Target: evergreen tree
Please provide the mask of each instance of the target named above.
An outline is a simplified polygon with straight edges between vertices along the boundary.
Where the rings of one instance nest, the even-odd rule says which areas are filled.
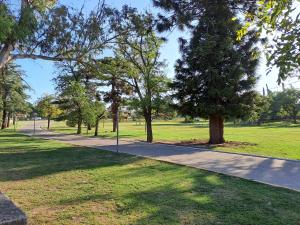
[[[25,83],[23,79],[24,73],[20,70],[18,66],[12,63],[5,65],[5,67],[0,70],[0,97],[1,95],[0,103],[2,114],[2,119],[1,130],[10,126],[10,121],[13,117],[15,123],[16,113],[22,113],[28,111],[28,107],[26,101],[28,97],[25,92],[29,89],[29,86]]]
[[[209,118],[209,132],[210,136],[209,143],[214,144],[224,143],[224,119],[227,117],[241,117],[253,107],[253,101],[255,94],[253,90],[256,80],[255,71],[258,60],[258,54],[254,44],[257,42],[257,36],[255,31],[249,31],[247,35],[241,40],[237,41],[237,31],[241,29],[242,25],[238,18],[234,5],[239,6],[234,1],[220,0],[212,0],[208,1],[188,1],[193,3],[193,7],[189,11],[185,12],[180,9],[182,13],[175,13],[179,19],[178,23],[191,29],[192,36],[190,41],[180,39],[182,58],[177,62],[176,69],[176,77],[173,86],[176,92],[175,95],[179,101],[179,108],[182,113],[192,116],[200,116]],[[174,8],[179,1],[169,1],[169,3],[162,1],[161,6],[169,10],[178,10]],[[164,26],[169,26],[164,19]]]

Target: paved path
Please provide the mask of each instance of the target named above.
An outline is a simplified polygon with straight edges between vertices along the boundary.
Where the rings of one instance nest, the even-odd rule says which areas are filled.
[[[300,191],[300,161],[287,160],[237,154],[220,152],[200,148],[179,146],[160,144],[151,144],[143,142],[133,141],[127,141],[121,140],[119,148],[119,152],[135,155],[152,158],[154,159],[198,168],[247,179]],[[39,128],[41,125],[45,126],[45,122],[39,121],[37,124],[36,136],[47,139],[52,139],[71,144],[80,146],[84,146],[111,151],[116,151],[116,141],[112,139],[91,138],[75,135],[60,134],[46,131]],[[20,131],[31,136],[33,133],[33,127],[32,123],[29,123]]]

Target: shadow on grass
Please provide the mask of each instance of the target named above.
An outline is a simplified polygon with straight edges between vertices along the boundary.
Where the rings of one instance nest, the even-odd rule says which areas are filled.
[[[298,193],[226,176],[180,166],[152,161],[148,164],[138,157],[84,148],[67,146],[55,142],[25,137],[23,135],[7,134],[4,140],[10,139],[11,143],[3,144],[8,147],[14,142],[23,143],[23,148],[19,147],[12,153],[0,150],[0,181],[12,181],[30,179],[66,171],[83,170],[96,168],[115,167],[115,169],[108,171],[104,174],[100,172],[90,171],[97,182],[89,184],[89,189],[82,195],[64,195],[57,200],[56,204],[63,205],[77,205],[90,202],[98,202],[110,200],[116,203],[116,215],[121,222],[131,216],[138,216],[131,224],[284,224],[297,224],[300,218],[299,213],[300,197]],[[101,189],[102,182],[108,182],[111,188],[109,193],[103,193]],[[272,160],[268,160],[262,167],[272,166]],[[216,161],[211,163],[215,166],[223,166]],[[132,164],[127,167],[122,165]],[[39,145],[39,151],[35,150]],[[90,208],[84,208],[89,212]],[[95,214],[100,215],[98,210]],[[238,162],[234,161],[233,166]]]
[[[79,135],[86,136],[92,138],[116,138],[116,132],[104,132],[110,134],[103,134],[103,131],[99,131],[101,132],[98,136],[94,136],[94,132],[93,131],[89,131],[89,133],[83,132]],[[58,128],[60,127],[53,129],[49,130],[51,131],[67,135],[77,135],[76,130],[75,130],[68,128]],[[119,137],[122,138],[132,138],[136,137],[135,135],[125,134],[119,134]]]
[[[300,124],[283,123],[275,124],[277,123],[274,123],[270,124],[265,124],[261,126],[256,126],[259,128],[269,129],[270,128],[300,128]]]
[[[80,147],[76,147],[53,144],[55,142],[48,142],[45,140],[34,139],[30,138],[27,144],[25,140],[22,140],[23,146],[11,146],[12,141],[5,143],[0,149],[0,181],[12,181],[30,179],[37,177],[54,174],[59,172],[66,171],[78,170],[119,165],[123,165],[140,160],[140,158],[123,154],[117,154],[100,150]],[[3,144],[2,139],[0,139],[1,143]],[[47,142],[47,148],[45,146]]]
[[[116,186],[118,191],[112,191],[108,193],[87,193],[82,196],[69,196],[60,200],[58,204],[63,205],[75,205],[93,202],[98,202],[101,206],[101,202],[112,201],[116,204],[116,211],[118,218],[126,224],[127,217],[132,218],[136,217],[134,221],[129,221],[128,224],[218,224],[281,224],[283,220],[287,224],[296,224],[300,217],[295,213],[299,208],[300,196],[291,191],[284,190],[231,177],[213,174],[209,172],[191,169],[186,167],[180,167],[166,163],[158,163],[150,165],[143,165],[131,168],[124,167],[113,174],[113,181],[117,184]],[[291,203],[290,199],[295,199]]]
[[[253,125],[249,124],[236,124],[236,125],[232,123],[226,123],[225,125],[225,129],[226,127],[231,128],[240,128],[247,127],[252,128],[250,127],[257,128],[300,128],[300,124],[295,124],[283,122],[275,122],[273,123],[264,123],[260,125],[254,124]]]
[[[98,136],[92,136],[90,137],[97,138],[102,138],[113,139],[117,138],[117,137],[116,133],[111,132],[111,134],[114,134],[112,135],[104,134],[104,135],[102,134]],[[123,134],[119,134],[119,138],[132,138],[136,137],[135,135]]]

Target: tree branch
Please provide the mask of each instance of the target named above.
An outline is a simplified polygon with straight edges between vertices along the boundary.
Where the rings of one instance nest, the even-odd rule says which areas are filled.
[[[25,59],[27,58],[37,60],[35,59],[40,59],[52,61],[62,61],[66,60],[73,61],[78,61],[78,59],[70,57],[56,56],[49,56],[33,54],[14,54],[12,55],[11,56],[11,60],[21,59]]]

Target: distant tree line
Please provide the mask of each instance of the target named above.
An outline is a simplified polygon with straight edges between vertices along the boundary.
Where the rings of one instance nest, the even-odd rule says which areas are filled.
[[[282,91],[276,92],[268,92],[267,96],[262,95],[258,95],[255,100],[255,106],[245,119],[246,122],[254,123],[259,125],[264,122],[277,121],[288,121],[293,123],[297,123],[297,120],[300,116],[300,90],[293,88],[289,88]]]

